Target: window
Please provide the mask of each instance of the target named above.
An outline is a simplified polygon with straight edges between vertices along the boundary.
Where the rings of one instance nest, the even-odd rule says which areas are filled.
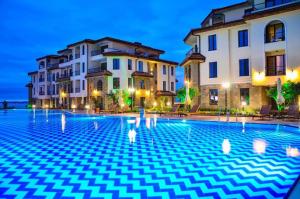
[[[243,103],[241,102],[246,102],[247,105],[251,104],[250,103],[250,99],[249,88],[240,88],[240,102]]]
[[[85,90],[85,80],[82,80],[82,90]]]
[[[239,47],[243,47],[248,46],[248,30],[242,30],[238,32],[238,45]]]
[[[120,60],[118,59],[113,59],[113,70],[119,70],[120,68]]]
[[[141,80],[140,83],[140,89],[145,89],[145,85],[144,80]]]
[[[265,37],[266,35],[265,41],[266,43],[270,43],[274,42],[283,41],[285,40],[285,35],[284,24],[280,21],[274,21],[270,23],[267,25],[266,30]]]
[[[97,89],[98,91],[102,91],[103,89],[103,84],[102,80],[98,80],[97,85]]]
[[[218,90],[216,89],[210,89],[209,92],[209,101],[210,105],[218,105]]]
[[[86,72],[85,71],[85,63],[83,61],[82,66],[82,73]]]
[[[240,59],[239,62],[239,72],[240,76],[249,76],[249,59]]]
[[[138,70],[139,72],[143,72],[143,62],[142,61],[138,61]]]
[[[163,81],[163,91],[166,91],[166,81]]]
[[[56,84],[53,84],[52,87],[52,95],[55,95],[55,90],[56,92],[55,85]]]
[[[134,85],[132,85],[132,81],[133,79],[132,78],[128,78],[128,88],[130,88]]]
[[[163,73],[165,76],[167,72],[166,71],[166,65],[163,65]]]
[[[55,81],[55,73],[53,73],[52,76],[52,81]]]
[[[266,76],[272,76],[285,75],[286,73],[285,59],[285,55],[277,55],[275,56],[267,56],[266,61]]]
[[[174,91],[174,82],[171,82],[171,91]]]
[[[209,78],[217,78],[217,62],[210,62],[209,65]]]
[[[56,75],[56,79],[60,78],[59,77],[59,72],[57,72]]]
[[[189,67],[185,67],[185,78],[186,80],[190,80],[191,78],[191,66],[187,66]]]
[[[130,59],[128,59],[128,70],[132,70],[132,60]]]
[[[113,89],[119,89],[120,87],[120,78],[113,78]]]
[[[86,54],[85,53],[85,47],[86,46],[82,45],[82,55]]]
[[[209,42],[208,46],[209,46],[208,50],[211,51],[217,50],[216,35],[215,34],[213,35],[208,36],[208,40]]]
[[[171,67],[171,76],[174,76],[174,67]]]

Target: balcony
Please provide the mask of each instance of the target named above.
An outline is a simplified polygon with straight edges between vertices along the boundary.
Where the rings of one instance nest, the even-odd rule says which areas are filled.
[[[186,57],[180,65],[183,66],[187,64],[188,62],[193,61],[198,61],[202,63],[205,62],[206,57],[201,54],[198,49],[199,48],[193,48],[191,49],[186,53]]]
[[[97,73],[105,71],[106,70],[102,70],[101,67],[95,67],[93,68],[89,68],[87,73],[89,74],[92,73]]]
[[[100,55],[104,52],[101,50],[94,50],[92,51],[91,52],[91,56],[95,56]]]
[[[75,59],[76,59],[80,58],[80,54],[78,53],[79,54],[75,54]]]
[[[284,6],[285,6],[299,2],[300,2],[300,0],[279,0],[275,1],[267,0],[262,3],[256,4],[254,4],[252,8],[245,11],[245,15],[249,15],[257,12],[271,9],[278,8]]]
[[[45,78],[39,78],[39,82],[45,82]]]
[[[74,76],[79,76],[80,74],[80,70],[76,70],[75,72],[74,70]]]
[[[105,68],[97,67],[93,67],[95,68],[90,68],[87,70],[87,74],[86,77],[90,77],[101,76],[111,76],[112,74],[111,72],[106,69],[106,66]]]
[[[75,93],[80,93],[80,88],[75,88]]]
[[[70,81],[70,75],[66,74],[68,75],[62,75],[58,78],[55,80],[58,82]]]
[[[39,91],[39,95],[45,95],[45,92],[43,91]]]

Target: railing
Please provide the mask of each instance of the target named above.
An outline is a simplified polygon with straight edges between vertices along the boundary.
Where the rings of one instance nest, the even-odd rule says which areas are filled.
[[[102,70],[101,67],[93,67],[95,68],[90,68],[88,69],[88,73],[96,73],[105,71],[106,70]]]
[[[279,1],[271,1],[267,2],[267,1],[262,3],[256,4],[253,5],[253,7],[252,11],[257,11],[270,8],[277,7],[287,4],[297,2],[299,2],[299,0],[283,0]],[[249,10],[244,14],[250,14]]]
[[[39,78],[39,82],[45,82],[45,78]]]
[[[189,50],[186,54],[187,57],[191,56],[193,53],[199,53],[198,48],[193,48]]]
[[[76,59],[80,58],[80,54],[75,54],[75,59]]]
[[[76,70],[74,73],[75,76],[79,76],[80,74],[80,70]]]
[[[75,88],[75,93],[80,93],[80,88]]]
[[[104,52],[101,50],[94,50],[92,51],[91,52],[91,56],[96,56],[101,54]]]
[[[273,34],[267,34],[266,37],[266,43],[270,43],[274,42],[283,41],[285,40],[285,35],[284,31],[280,31],[282,32],[271,33]]]
[[[43,91],[39,91],[39,95],[45,95],[45,92]]]

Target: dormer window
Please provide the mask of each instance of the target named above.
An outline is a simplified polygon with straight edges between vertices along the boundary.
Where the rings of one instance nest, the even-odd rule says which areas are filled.
[[[225,22],[225,18],[224,14],[216,14],[214,15],[213,15],[212,19],[212,23],[213,25],[223,23]]]

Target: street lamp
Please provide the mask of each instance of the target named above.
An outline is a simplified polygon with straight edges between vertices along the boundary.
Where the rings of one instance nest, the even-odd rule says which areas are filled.
[[[129,90],[129,91],[131,95],[131,111],[133,111],[133,94],[135,91],[134,87],[130,87]]]
[[[230,83],[228,82],[226,82],[222,84],[222,86],[225,90],[225,112],[227,113],[228,102],[227,95],[228,90],[230,87]]]

